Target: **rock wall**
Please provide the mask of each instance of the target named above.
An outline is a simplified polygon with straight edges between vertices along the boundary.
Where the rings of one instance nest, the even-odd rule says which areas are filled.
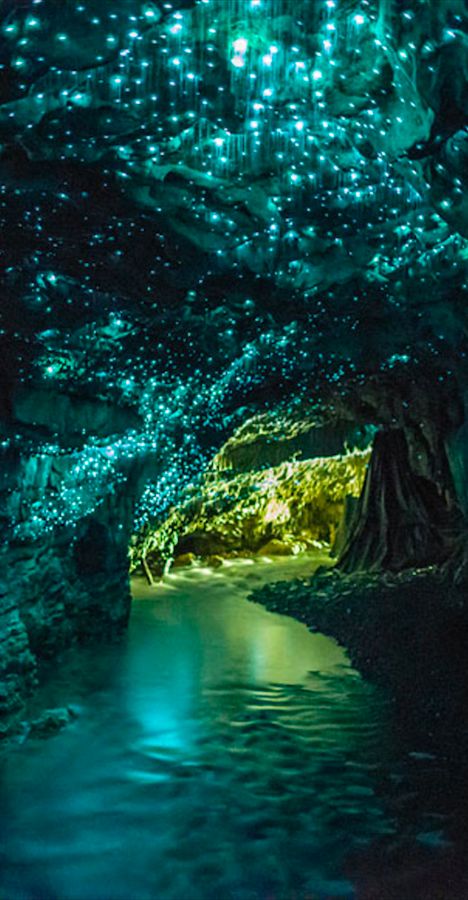
[[[127,624],[130,608],[128,548],[133,527],[135,505],[150,472],[154,472],[154,458],[149,454],[119,462],[118,468],[107,468],[107,460],[114,460],[116,443],[125,437],[124,426],[129,424],[123,411],[109,405],[58,394],[40,395],[33,393],[22,398],[18,414],[4,428],[8,435],[0,444],[0,526],[2,537],[0,562],[0,736],[10,734],[21,717],[25,699],[36,683],[41,662],[75,642],[109,637],[121,631]]]
[[[132,508],[128,498],[116,495],[104,502],[94,515],[84,519],[72,529],[61,528],[36,540],[13,540],[6,544],[0,554],[2,577],[0,584],[0,737],[11,732],[21,714],[25,698],[34,686],[41,661],[56,654],[69,645],[78,641],[109,637],[118,633],[127,625],[131,600],[128,575],[128,548]]]
[[[459,426],[451,431],[448,435],[445,442],[445,449],[459,504],[466,519],[468,519],[468,373],[466,363],[461,373],[459,373],[460,391],[462,398],[463,415],[460,417]]]
[[[115,541],[109,524],[94,519],[82,523],[82,527],[72,535],[65,531],[37,542],[18,542],[7,547],[0,556],[4,576],[0,584],[0,736],[10,731],[15,723],[15,714],[20,714],[25,697],[35,684],[40,661],[57,653],[65,647],[79,640],[111,634],[125,625],[128,619],[130,604],[126,542]]]
[[[453,558],[466,556],[466,538],[468,454],[466,448],[467,419],[461,379],[447,379],[441,373],[437,392],[432,388],[426,371],[421,368],[417,376],[409,382],[397,379],[392,383],[386,378],[373,379],[348,394],[345,401],[338,401],[337,406],[353,421],[373,423],[381,428],[375,439],[373,453],[359,504],[348,515],[340,547],[339,566],[347,572],[380,569],[399,571],[409,567],[448,562]]]
[[[350,524],[348,538],[340,554],[339,567],[345,571],[369,571],[384,569],[396,571],[445,561],[452,551],[459,518],[457,511],[443,491],[438,489],[434,482],[416,473],[410,466],[408,442],[402,429],[381,431],[375,438],[372,455],[360,499]]]
[[[339,455],[302,460],[289,460],[276,467],[237,472],[210,467],[196,497],[188,500],[158,526],[142,530],[131,550],[132,566],[142,565],[148,577],[145,561],[150,567],[150,572],[159,573],[173,556],[175,565],[189,563],[196,557],[214,562],[216,557],[258,554],[268,556],[295,554],[313,548],[333,545],[347,498],[358,500],[371,450],[356,451]],[[220,459],[227,459],[222,451]]]
[[[345,420],[334,422],[309,421],[306,415],[301,419],[287,425],[271,417],[257,416],[238,429],[235,433],[223,446],[215,458],[214,467],[221,472],[228,471],[238,473],[278,466],[294,458],[305,460],[338,456],[355,449],[364,450],[370,445],[372,438],[372,430]]]

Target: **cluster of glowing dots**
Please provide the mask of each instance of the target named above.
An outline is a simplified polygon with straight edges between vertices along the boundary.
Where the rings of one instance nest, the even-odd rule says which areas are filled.
[[[177,156],[164,128],[159,92],[172,98],[163,111],[171,127],[189,130],[188,151],[181,151],[178,163],[193,162],[194,129],[204,122],[198,161],[218,174],[232,159],[243,172],[251,173],[263,147],[266,156],[259,161],[267,172],[272,158],[284,177],[268,200],[269,218],[246,234],[234,235],[239,245],[228,254],[219,249],[213,268],[225,261],[250,265],[254,252],[253,271],[268,272],[271,249],[278,283],[291,285],[306,272],[308,241],[317,237],[332,255],[345,245],[336,267],[353,256],[346,249],[346,231],[380,237],[391,259],[376,251],[371,264],[377,276],[409,267],[426,223],[406,214],[410,187],[403,188],[380,150],[374,162],[365,161],[354,145],[377,133],[384,139],[388,125],[371,99],[361,117],[351,107],[341,121],[327,111],[327,91],[339,71],[339,55],[347,40],[357,52],[372,20],[366,0],[341,17],[339,0],[310,0],[319,11],[318,51],[295,45],[270,25],[271,0],[232,0],[234,9],[245,11],[228,34],[219,26],[231,0],[199,0],[196,11],[206,6],[209,44],[203,53],[194,41],[190,9],[174,12],[170,3],[160,4],[165,12],[164,24],[159,28],[161,10],[146,6],[140,17],[130,16],[122,33],[103,34],[112,59],[82,76],[76,71],[51,73],[61,89],[44,101],[85,107],[92,99],[120,109],[143,108],[140,125],[144,135],[133,145],[123,137],[115,152],[125,178],[149,174],[144,161],[146,149],[152,161],[167,152],[170,161]],[[102,389],[131,400],[144,421],[141,431],[110,442],[86,446],[70,456],[70,469],[57,496],[44,496],[41,510],[31,507],[28,521],[39,531],[70,523],[92,513],[104,494],[122,485],[129,461],[160,453],[164,476],[147,490],[138,513],[140,525],[145,516],[160,516],[177,497],[178,486],[194,478],[205,466],[215,448],[202,444],[203,427],[223,436],[223,418],[231,402],[274,378],[288,378],[306,392],[300,378],[315,350],[293,332],[260,324],[257,336],[236,348],[232,326],[217,337],[224,368],[215,374],[197,368],[194,379],[174,378],[161,401],[162,387],[179,362],[162,346],[168,368],[153,372],[148,362],[135,361],[130,350],[125,366],[115,350],[110,372],[95,366],[94,375],[102,380]],[[78,376],[65,352],[53,354],[45,329],[44,353],[38,362],[46,382],[74,383]],[[224,236],[235,225],[221,205],[206,199],[193,202],[193,218]],[[237,126],[203,91],[213,57],[230,82],[217,85],[219,102],[231,92],[237,103]],[[15,57],[14,68],[26,67],[26,50],[43,25],[38,13],[25,18],[24,55]],[[35,296],[38,308],[48,288],[62,287],[59,274],[43,269]],[[350,162],[343,172],[334,156],[334,145],[348,141]],[[123,340],[124,316],[112,318],[116,349]],[[71,42],[67,31],[58,30],[53,43],[64,53]],[[2,31],[9,41],[19,34],[17,23],[7,22]],[[303,186],[306,208],[296,219],[296,195]],[[319,309],[324,289],[312,285],[310,294]],[[408,353],[392,354],[389,365],[408,362]],[[191,342],[189,323],[179,352],[182,357]],[[365,200],[372,207],[374,222],[361,215]],[[440,200],[441,211],[452,209],[454,199],[447,196]],[[444,242],[440,255],[456,255],[457,249]],[[174,436],[180,427],[187,439],[182,449]],[[337,365],[329,379],[338,382],[343,369]],[[400,46],[397,58],[407,60],[410,51]],[[89,259],[80,272],[89,284]],[[51,445],[43,454],[53,456],[61,452]],[[384,230],[390,227],[398,253]],[[340,209],[349,215],[341,228]],[[256,220],[251,206],[245,219]],[[93,234],[92,251],[101,238]],[[397,223],[403,209],[406,225]],[[246,190],[238,205],[250,199]],[[35,100],[44,98],[43,84]],[[409,170],[417,183],[417,169]],[[91,22],[99,32],[98,18]],[[44,309],[55,314],[53,304]],[[285,93],[292,101],[283,103]]]

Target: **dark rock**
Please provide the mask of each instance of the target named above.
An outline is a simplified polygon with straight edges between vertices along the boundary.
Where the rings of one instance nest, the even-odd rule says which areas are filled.
[[[77,713],[75,709],[70,706],[65,708],[58,708],[46,710],[36,719],[32,720],[29,724],[29,735],[32,737],[47,737],[56,733],[64,728],[77,718]]]
[[[468,610],[465,591],[456,589],[436,568],[406,571],[397,575],[360,573],[346,575],[336,570],[324,574],[318,573],[308,580],[270,586],[254,591],[250,599],[280,613],[290,615],[305,623],[311,631],[324,633],[334,637],[348,650],[352,664],[366,677],[384,686],[395,703],[401,728],[410,736],[416,733],[426,741],[428,737],[462,756],[468,752],[468,730],[465,713],[468,696],[468,665],[466,659],[466,644],[468,640]],[[437,728],[434,722],[436,711],[438,715]]]

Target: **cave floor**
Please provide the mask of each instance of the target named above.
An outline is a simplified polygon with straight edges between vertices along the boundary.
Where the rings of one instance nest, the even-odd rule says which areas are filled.
[[[11,900],[59,897],[64,900],[262,900],[322,900],[334,898],[431,900],[468,897],[468,883],[464,869],[463,796],[453,788],[460,773],[448,772],[445,759],[396,727],[393,701],[386,690],[361,677],[337,643],[287,616],[275,614],[246,599],[252,590],[266,583],[308,576],[324,557],[304,556],[271,562],[236,559],[219,569],[184,569],[171,573],[155,589],[135,578],[133,610],[128,634],[120,641],[67,651],[34,699],[35,708],[73,705],[79,715],[68,728],[48,739],[29,738],[2,761],[1,781],[0,894]]]

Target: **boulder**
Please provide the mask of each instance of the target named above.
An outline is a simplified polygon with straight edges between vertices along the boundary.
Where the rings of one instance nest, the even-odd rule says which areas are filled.
[[[71,707],[64,707],[45,710],[37,719],[32,720],[29,724],[29,735],[35,737],[46,737],[55,733],[61,730],[77,718],[77,712]]]
[[[207,565],[213,568],[219,568],[223,566],[224,560],[222,556],[218,555],[210,555],[206,561]]]
[[[285,556],[296,555],[298,551],[296,544],[276,539],[271,539],[257,551],[257,554],[261,556]]]
[[[173,564],[173,568],[180,568],[193,566],[196,561],[196,557],[194,553],[188,552],[175,557]]]

